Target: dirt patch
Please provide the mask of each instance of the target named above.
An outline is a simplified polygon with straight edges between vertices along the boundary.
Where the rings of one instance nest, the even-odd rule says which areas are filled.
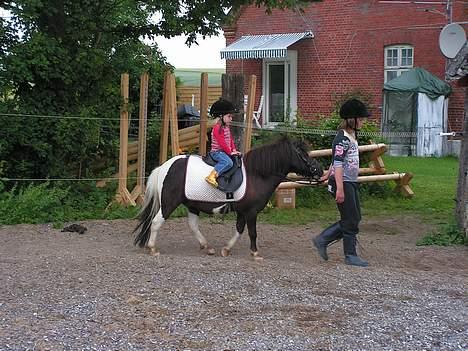
[[[158,240],[162,256],[152,257],[132,244],[135,221],[102,221],[80,222],[89,229],[83,234],[63,232],[48,225],[26,225],[0,227],[0,350],[157,350],[217,350],[418,349],[467,349],[468,314],[466,310],[468,278],[468,250],[464,247],[416,247],[415,242],[432,228],[427,224],[413,217],[396,217],[382,220],[364,220],[361,227],[359,253],[372,264],[366,269],[344,266],[341,242],[329,248],[330,261],[321,262],[312,248],[310,238],[322,230],[319,225],[289,226],[258,225],[258,246],[265,259],[257,263],[250,257],[247,233],[237,244],[228,258],[220,258],[219,251],[233,233],[234,223],[207,219],[201,222],[201,230],[217,251],[216,256],[207,256],[200,250],[184,219],[173,219],[164,224]]]

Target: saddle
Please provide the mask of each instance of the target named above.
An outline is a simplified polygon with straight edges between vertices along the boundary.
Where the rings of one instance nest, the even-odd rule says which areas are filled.
[[[226,193],[232,193],[240,187],[243,181],[242,163],[242,159],[241,155],[233,155],[229,157],[233,160],[233,166],[226,172],[221,175],[217,178],[218,185],[218,189]],[[211,156],[209,152],[207,155],[202,157],[203,161],[207,164],[214,167],[216,164],[216,162]]]
[[[222,203],[240,201],[244,196],[246,192],[246,181],[245,166],[239,167],[236,160],[236,166],[224,177],[222,176],[217,179],[223,190],[214,187],[204,180],[206,176],[214,168],[206,163],[201,156],[195,155],[190,155],[187,159],[187,163],[184,188],[185,196],[188,200],[207,202]],[[228,191],[235,188],[237,190]],[[232,174],[229,178],[229,176],[232,170]]]

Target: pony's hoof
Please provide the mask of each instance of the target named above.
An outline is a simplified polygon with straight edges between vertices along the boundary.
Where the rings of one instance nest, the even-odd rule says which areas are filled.
[[[150,253],[149,253],[151,256],[156,257],[160,255],[160,253],[157,249],[153,248],[151,250],[150,248]]]
[[[224,257],[228,257],[230,254],[230,249],[229,249],[225,247],[221,250],[221,256]]]
[[[213,248],[208,248],[207,250],[207,254],[211,256],[211,255],[215,255],[215,249]]]
[[[253,256],[254,261],[262,261],[264,258],[263,257],[259,255],[258,251],[256,252],[251,252],[252,258]]]

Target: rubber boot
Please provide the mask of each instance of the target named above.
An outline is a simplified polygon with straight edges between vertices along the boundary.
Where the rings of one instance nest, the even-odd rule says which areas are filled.
[[[328,260],[327,246],[334,241],[342,238],[342,232],[341,227],[339,222],[336,222],[328,227],[324,230],[323,230],[321,234],[312,239],[314,246],[316,247],[321,258],[326,261]]]
[[[218,175],[216,171],[216,170],[213,169],[210,174],[204,179],[211,185],[216,188],[218,187],[218,184],[216,179]]]
[[[370,264],[368,262],[362,259],[357,255],[356,250],[356,236],[352,234],[343,233],[343,243],[345,258],[345,264],[350,265],[362,267],[366,267]]]

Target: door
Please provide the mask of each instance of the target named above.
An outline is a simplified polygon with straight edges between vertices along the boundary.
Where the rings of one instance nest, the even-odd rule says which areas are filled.
[[[296,85],[297,77],[297,70],[296,65],[297,59],[297,55],[295,51],[288,51],[288,58],[279,60],[277,59],[264,59],[263,89],[265,97],[265,122],[267,126],[274,126],[280,123],[285,123],[287,124],[295,122],[295,114],[297,107]]]

